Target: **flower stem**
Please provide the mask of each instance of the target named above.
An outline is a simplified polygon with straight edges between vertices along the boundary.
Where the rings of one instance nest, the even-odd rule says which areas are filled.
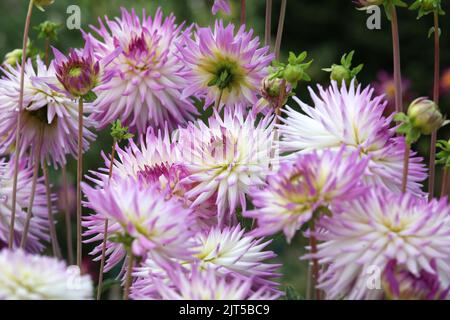
[[[83,171],[83,113],[83,99],[81,96],[79,99],[78,132],[78,145],[77,168],[77,265],[81,270],[82,256],[82,225],[81,227],[82,212],[81,199],[82,201],[81,188],[81,183]]]
[[[134,261],[134,256],[130,248],[128,256],[128,264],[126,273],[125,286],[124,291],[124,295],[123,299],[126,300],[128,300],[130,291],[132,276],[132,272]]]
[[[47,38],[45,40],[45,63],[48,68],[49,65],[49,54],[50,44],[50,40],[51,39]]]
[[[265,46],[270,46],[271,44],[271,22],[273,1],[271,0],[266,0],[266,6],[265,25]]]
[[[280,54],[282,38],[284,27],[285,16],[286,14],[287,0],[282,0],[280,13],[278,27],[275,45],[275,58],[277,61],[280,57]]]
[[[74,260],[73,259],[73,250],[72,231],[72,227],[71,220],[69,203],[68,194],[68,189],[67,172],[66,165],[62,165],[62,172],[63,196],[65,216],[66,233],[67,241],[66,239],[67,245],[67,249],[68,261],[70,265],[72,265]]]
[[[214,105],[215,110],[219,111],[220,106],[223,95],[223,90],[225,89],[220,89],[219,97],[218,98],[215,103],[215,107]]]
[[[434,61],[434,80],[433,99],[436,104],[439,105],[440,91],[439,93],[440,87],[440,47],[439,24],[439,15],[436,10],[434,13],[434,41],[434,54],[435,52]],[[436,169],[435,166],[436,150],[437,134],[437,130],[432,132],[431,139],[430,148],[429,171],[429,183],[428,187],[429,193],[429,200],[433,199],[434,193],[435,185],[435,173]]]
[[[49,228],[51,239],[52,245],[53,255],[59,259],[61,259],[61,254],[58,242],[55,223],[52,210],[51,187],[50,188],[49,177],[48,166],[45,162],[43,163],[42,164],[42,169],[44,174],[44,178],[46,190],[47,205],[48,215]]]
[[[15,151],[16,155],[14,159],[13,190],[12,188],[12,203],[15,204],[17,197],[17,185],[19,165],[21,132],[20,131],[22,119],[21,118],[22,116],[21,111],[23,106],[24,90],[24,78],[27,50],[28,36],[31,19],[32,12],[33,8],[33,0],[30,0],[29,3],[25,25],[23,38],[22,55],[21,67],[20,82],[20,89],[18,107],[18,113],[16,125],[16,132]],[[13,204],[11,214],[9,240],[8,245],[9,249],[13,249],[14,237],[15,224],[16,212],[16,205]]]
[[[104,238],[102,244],[102,249],[100,265],[98,284],[97,291],[97,300],[101,299],[103,280],[104,267],[105,263],[106,255],[106,249],[108,234],[108,219],[105,219],[104,230]],[[114,138],[112,148],[110,164],[109,169],[109,181],[111,180],[113,171],[113,165],[115,156],[117,140],[115,139]]]
[[[27,210],[26,218],[20,244],[20,248],[23,249],[25,248],[28,236],[29,229],[32,216],[32,211],[34,204],[35,195],[36,191],[37,181],[39,173],[39,169],[41,152],[43,140],[43,136],[44,130],[43,125],[39,131],[39,135],[36,148],[36,152],[34,156],[34,165],[31,192],[28,205]]]
[[[448,195],[448,183],[449,173],[448,168],[446,165],[443,170],[442,184],[441,189],[441,197],[449,196]]]
[[[402,192],[405,193],[407,189],[408,176],[409,170],[409,160],[411,148],[410,144],[405,142],[405,149],[404,158],[403,169],[402,188]]]
[[[395,95],[395,109],[397,113],[402,112],[403,110],[403,104],[402,81],[401,70],[400,47],[399,34],[398,21],[397,14],[395,5],[392,4],[392,8],[391,27],[392,31],[393,49],[394,71]]]
[[[312,274],[311,282],[311,286],[313,291],[315,291],[315,296],[316,300],[320,300],[321,299],[320,295],[320,291],[316,287],[318,282],[319,274],[319,266],[317,258],[313,258],[312,261],[312,269],[311,276]],[[317,253],[317,240],[314,234],[315,232],[315,224],[316,223],[312,222],[310,232],[311,232],[310,236],[310,240],[311,254],[314,255]]]
[[[241,18],[240,16],[241,25],[245,25],[246,23],[246,0],[241,0]]]

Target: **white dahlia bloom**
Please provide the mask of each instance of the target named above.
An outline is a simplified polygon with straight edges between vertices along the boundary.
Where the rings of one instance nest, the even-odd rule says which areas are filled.
[[[0,300],[81,300],[92,299],[93,289],[92,282],[88,275],[80,275],[79,269],[74,266],[67,267],[65,263],[49,257],[27,254],[20,250],[16,251],[2,250],[0,254]]]
[[[367,194],[352,201],[341,203],[338,207],[334,207],[332,217],[324,216],[320,221],[316,236],[320,242],[316,256],[312,254],[308,257],[316,257],[321,265],[327,266],[319,278],[319,288],[325,291],[328,299],[344,298],[349,299],[379,299],[383,297],[384,291],[370,286],[370,278],[376,271],[383,272],[392,261],[404,271],[420,279],[423,271],[435,277],[443,289],[450,286],[450,216],[450,207],[445,199],[428,201],[409,194],[395,194],[381,187],[370,189]]]
[[[254,116],[250,115],[244,117],[240,111],[233,113],[226,108],[223,120],[217,112],[209,119],[208,125],[201,121],[191,124],[186,128],[180,130],[179,135],[180,148],[183,150],[182,159],[190,174],[186,180],[196,185],[186,195],[194,199],[193,206],[213,198],[218,208],[218,214],[219,224],[230,223],[235,220],[235,211],[239,202],[244,212],[246,208],[246,197],[251,187],[263,185],[266,177],[274,166],[277,153],[273,146],[274,136],[274,123],[271,118],[265,117],[258,123]]]
[[[404,158],[405,142],[404,138],[395,136],[395,130],[392,126],[392,117],[385,118],[383,114],[387,102],[383,102],[383,97],[373,97],[373,89],[368,87],[361,91],[361,86],[356,87],[353,81],[347,89],[344,83],[340,89],[335,81],[329,88],[325,89],[319,86],[319,95],[310,89],[311,96],[315,107],[310,106],[295,98],[304,113],[300,113],[289,107],[285,109],[286,119],[280,118],[282,122],[280,129],[282,136],[281,149],[288,152],[299,152],[308,153],[313,150],[319,150],[327,148],[338,149],[343,145],[360,151],[361,157],[370,157],[364,180],[371,185],[377,184],[382,185],[392,191],[401,192],[403,162]],[[408,184],[407,189],[416,194],[424,194],[421,190],[421,183],[426,177],[426,170],[422,160],[413,153],[410,158]]]

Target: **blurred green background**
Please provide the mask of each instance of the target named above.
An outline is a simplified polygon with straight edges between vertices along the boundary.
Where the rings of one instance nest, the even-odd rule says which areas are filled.
[[[306,49],[314,62],[310,73],[314,82],[325,84],[329,81],[328,74],[320,70],[338,61],[343,53],[356,50],[354,64],[364,63],[365,67],[358,77],[361,83],[366,84],[373,83],[381,70],[392,71],[392,49],[390,24],[383,12],[381,30],[369,30],[366,26],[367,14],[356,10],[353,2],[349,0],[288,0],[288,6],[282,48],[284,57],[290,51],[299,52]],[[160,5],[166,15],[174,11],[179,23],[186,20],[189,25],[194,22],[204,26],[213,23],[214,19],[211,13],[212,0],[79,0],[56,0],[55,4],[48,8],[46,12],[34,11],[31,25],[36,25],[47,19],[64,25],[67,18],[66,10],[69,5],[76,4],[81,8],[83,30],[89,30],[89,24],[97,24],[97,18],[105,15],[112,17],[118,15],[121,6],[139,11],[145,8],[151,15]],[[411,81],[410,98],[431,95],[433,82],[433,40],[428,38],[428,32],[432,24],[432,16],[426,16],[420,20],[416,20],[417,13],[401,8],[399,17],[403,76]],[[28,0],[1,0],[0,5],[2,16],[0,23],[0,58],[10,51],[21,46],[22,33]],[[277,237],[271,246],[280,256],[279,261],[283,264],[282,271],[284,276],[281,282],[293,284],[300,293],[305,293],[306,264],[298,260],[303,248],[301,237],[294,239],[291,245],[287,245],[284,238]],[[262,40],[264,30],[265,0],[247,0],[247,23]],[[111,143],[107,132],[99,133],[99,138],[86,157],[86,170],[95,169],[102,165],[100,154],[102,150],[109,152]],[[59,41],[53,45],[65,51],[70,47],[82,46],[82,38],[79,31],[63,27],[59,34]],[[444,16],[441,20],[442,70],[450,68],[450,27],[448,18]],[[240,0],[231,0],[233,12],[232,16],[220,16],[226,21],[239,23]],[[272,23],[273,39],[276,31],[281,0],[274,0]],[[422,155],[428,159],[428,137],[420,141],[417,147]],[[443,95],[441,105],[442,113],[449,113],[449,96]],[[303,100],[308,100],[306,85],[301,84],[296,92]],[[30,36],[35,46],[43,48],[43,41],[36,40],[36,33],[33,29]],[[70,179],[74,180],[74,162],[69,165]],[[55,186],[59,185],[59,175],[53,171],[53,179]],[[60,223],[60,241],[64,244],[62,223]],[[449,139],[448,132],[443,131],[441,138]],[[443,10],[450,10],[446,1]]]

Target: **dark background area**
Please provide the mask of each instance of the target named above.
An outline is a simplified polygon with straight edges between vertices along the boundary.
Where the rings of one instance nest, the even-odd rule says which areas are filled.
[[[354,64],[364,63],[365,67],[358,77],[362,84],[373,83],[382,69],[392,73],[392,45],[390,23],[382,12],[381,30],[370,30],[365,26],[368,16],[365,12],[356,10],[353,2],[349,0],[289,0],[282,46],[284,58],[290,50],[297,53],[306,50],[314,61],[310,73],[314,83],[327,84],[329,75],[320,70],[338,61],[343,54],[356,49]],[[190,0],[186,1],[172,0],[58,0],[45,12],[34,10],[32,24],[34,26],[47,19],[64,25],[59,34],[59,41],[53,45],[64,51],[71,47],[78,47],[84,45],[79,30],[69,31],[65,26],[67,6],[75,4],[81,8],[83,29],[88,30],[89,24],[97,25],[97,17],[106,15],[111,18],[119,14],[120,7],[135,8],[139,13],[144,7],[152,16],[158,6],[162,7],[165,14],[175,13],[178,22],[197,23],[203,26],[212,24],[215,18],[211,14],[212,0]],[[434,59],[433,40],[428,38],[428,32],[433,22],[431,16],[426,16],[420,20],[416,19],[417,13],[404,9],[399,9],[399,20],[403,76],[411,81],[411,98],[422,96],[431,96],[433,81],[433,67]],[[21,46],[23,27],[28,0],[1,0],[0,5],[0,59],[8,52]],[[298,260],[303,247],[299,236],[289,247],[282,238],[275,240],[271,247],[280,254],[279,262],[283,263],[284,283],[293,284],[301,294],[305,291],[306,263]],[[247,24],[263,40],[265,9],[265,0],[247,0]],[[86,169],[95,169],[102,165],[100,154],[101,150],[109,151],[111,143],[107,131],[99,134],[99,138],[86,157]],[[450,28],[448,15],[441,18],[441,70],[450,69]],[[231,0],[233,12],[232,16],[221,16],[224,20],[239,24],[240,0]],[[272,23],[272,33],[274,38],[277,26],[280,0],[274,0],[274,7]],[[424,157],[428,159],[428,138],[423,138],[416,147]],[[444,114],[450,113],[449,107],[450,101],[449,97],[443,96],[440,106]],[[301,99],[308,100],[306,85],[302,83],[297,90],[297,94]],[[36,32],[32,29],[30,37],[37,47],[43,48],[43,41],[36,40]],[[75,176],[74,161],[69,164],[72,181]],[[444,0],[443,9],[449,12],[450,6]],[[448,133],[442,129],[441,138],[449,138]],[[57,173],[53,172],[54,184],[58,186]],[[63,228],[59,236],[63,242]]]

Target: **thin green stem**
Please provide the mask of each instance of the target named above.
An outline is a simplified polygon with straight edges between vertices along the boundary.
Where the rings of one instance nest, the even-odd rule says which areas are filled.
[[[100,265],[98,284],[97,291],[97,300],[100,300],[102,292],[104,267],[106,258],[106,253],[108,234],[108,223],[109,225],[108,219],[105,219],[104,230],[104,238],[102,244],[102,251]],[[116,149],[117,140],[115,139],[114,138],[112,148],[110,164],[109,169],[109,181],[111,180],[113,172],[113,167]]]
[[[21,67],[20,82],[20,89],[18,107],[18,113],[16,125],[15,155],[14,160],[13,188],[12,191],[12,205],[13,203],[11,214],[9,236],[9,240],[8,245],[9,249],[13,249],[14,237],[16,211],[17,189],[17,184],[19,167],[20,151],[21,131],[22,113],[24,93],[24,80],[25,68],[27,52],[28,36],[30,25],[33,7],[33,0],[30,0],[29,3],[25,25],[23,38],[22,55]]]
[[[81,185],[83,170],[83,117],[84,113],[83,108],[83,98],[81,97],[79,98],[78,131],[78,145],[77,168],[77,265],[81,270],[82,258],[82,227],[81,223],[82,219],[82,207],[81,202],[82,198],[81,189]]]
[[[275,58],[277,61],[280,57],[280,54],[282,38],[283,33],[284,29],[285,16],[286,14],[287,0],[282,0],[280,13],[278,27],[275,45]]]
[[[434,78],[433,99],[436,104],[439,105],[440,91],[440,46],[439,23],[439,15],[437,11],[434,14],[434,73]],[[437,130],[432,132],[431,139],[430,148],[429,171],[429,185],[428,189],[429,193],[429,200],[433,199],[435,186],[435,175],[436,169],[435,165],[436,153]]]

